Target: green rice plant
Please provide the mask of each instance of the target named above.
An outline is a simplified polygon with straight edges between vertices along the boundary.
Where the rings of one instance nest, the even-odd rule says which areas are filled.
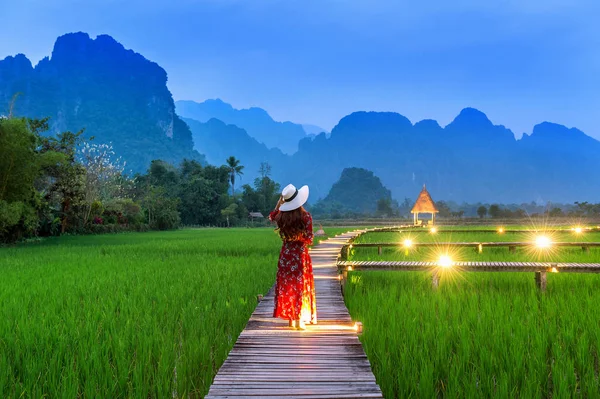
[[[215,374],[226,358],[256,305],[256,294],[267,292],[274,282],[281,241],[273,229],[193,229],[176,231],[59,238],[45,240],[40,243],[0,248],[0,398],[34,397],[93,397],[130,398],[201,397],[207,393]],[[346,229],[325,229],[331,236]]]
[[[439,290],[431,289],[431,275],[427,272],[350,272],[344,298],[353,318],[364,323],[364,331],[361,340],[373,367],[374,373],[386,397],[453,398],[476,397],[520,398],[575,397],[596,397],[600,395],[599,372],[600,326],[600,276],[593,274],[548,274],[547,292],[542,293],[536,288],[532,273],[464,273],[450,270],[441,277]],[[592,248],[588,254],[578,249],[558,248],[550,253],[536,253],[520,248],[513,255],[506,249],[486,249],[480,254],[469,248],[453,254],[460,260],[522,261],[549,260],[584,262],[600,262],[600,253]],[[406,252],[402,249],[385,248],[382,255],[377,255],[377,248],[353,248],[352,260],[434,260],[437,248]],[[382,232],[363,235],[359,240],[378,242]],[[491,233],[479,233],[473,241],[494,241],[484,236]]]
[[[451,398],[474,397],[597,397],[600,389],[598,378],[598,351],[600,347],[600,306],[600,275],[548,275],[548,292],[540,295],[530,274],[514,273],[470,273],[455,279],[442,280],[439,291],[432,291],[428,273],[421,272],[372,272],[351,272],[346,292],[346,303],[354,319],[364,322],[364,334],[360,337],[385,397],[446,397]]]

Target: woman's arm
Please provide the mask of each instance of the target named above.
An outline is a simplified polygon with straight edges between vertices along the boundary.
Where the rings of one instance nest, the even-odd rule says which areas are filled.
[[[269,215],[269,220],[274,221],[279,212],[279,209],[281,205],[283,202],[283,198],[284,197],[280,196],[275,208]]]

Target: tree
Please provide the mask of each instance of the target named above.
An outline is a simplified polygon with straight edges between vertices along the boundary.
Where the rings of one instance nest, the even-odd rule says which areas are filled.
[[[78,152],[81,163],[86,170],[84,188],[84,193],[86,204],[86,209],[84,219],[84,224],[87,224],[90,220],[92,205],[95,201],[106,201],[118,198],[121,190],[121,185],[126,179],[123,175],[124,165],[116,155],[111,145],[103,144],[98,145],[94,144],[85,143]]]
[[[55,151],[45,151],[41,145],[43,140],[39,133],[48,129],[47,119],[0,118],[0,241],[14,241],[26,234],[36,234],[39,228],[41,210],[44,206],[44,200],[40,191],[45,189],[48,184],[44,176],[44,169],[52,165],[60,164],[65,161],[65,156]]]
[[[61,162],[47,166],[45,170],[47,175],[51,181],[47,198],[58,202],[60,209],[59,216],[61,220],[61,233],[65,232],[79,220],[78,213],[82,211],[83,206],[85,203],[85,194],[84,190],[86,169],[76,160],[76,152],[77,146],[83,142],[83,130],[73,133],[69,131],[61,133],[56,137],[43,138],[41,149],[42,153],[59,153],[64,156]]]
[[[444,201],[439,201],[435,203],[435,204],[439,212],[439,216],[442,217],[450,217],[451,215],[451,210],[447,203]]]
[[[231,183],[232,189],[232,197],[236,196],[235,195],[235,181],[236,175],[240,177],[244,174],[243,173],[244,166],[240,165],[240,160],[236,159],[234,156],[230,156],[226,161],[229,172],[229,178]]]
[[[227,227],[230,227],[230,217],[236,216],[237,212],[238,205],[234,203],[232,203],[227,207],[221,210],[221,214],[226,218],[227,223]]]
[[[488,212],[490,216],[494,219],[498,218],[502,215],[502,211],[499,205],[496,204],[492,204],[489,208]]]
[[[388,198],[383,197],[385,198],[380,198],[377,202],[377,210],[376,212],[378,216],[385,216],[389,217],[394,215],[394,210],[392,206],[392,199]]]
[[[561,208],[555,207],[554,207],[548,213],[550,217],[560,217],[564,216],[564,214]]]
[[[162,187],[150,187],[150,188],[142,203],[147,211],[148,223],[153,229],[165,230],[177,228],[180,223],[180,217],[177,208],[179,200],[176,198],[172,198],[167,195],[166,190]]]
[[[483,205],[482,205],[477,208],[477,215],[478,215],[480,219],[482,219],[487,215],[488,211],[488,209]]]
[[[262,178],[266,177],[270,177],[271,173],[271,167],[269,163],[267,162],[261,162],[259,170],[259,172]]]

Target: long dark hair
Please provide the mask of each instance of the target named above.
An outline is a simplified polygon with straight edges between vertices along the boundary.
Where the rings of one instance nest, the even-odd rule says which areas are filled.
[[[304,221],[304,216],[307,212],[302,206],[294,210],[288,211],[280,211],[275,220],[276,221],[281,238],[287,241],[295,241],[299,240],[307,227]]]

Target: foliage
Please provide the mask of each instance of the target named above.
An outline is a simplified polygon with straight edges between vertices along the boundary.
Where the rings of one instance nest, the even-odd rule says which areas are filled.
[[[273,282],[281,241],[271,229],[195,229],[177,231],[99,236],[63,236],[38,243],[0,249],[0,398],[31,397],[35,398],[90,397],[113,398],[200,398],[205,396],[213,379],[256,306],[256,293],[267,293]],[[119,225],[106,226],[94,226],[98,233],[121,232]]]
[[[227,166],[229,170],[229,178],[231,183],[232,189],[232,196],[235,196],[235,180],[236,176],[242,177],[243,173],[242,171],[244,168],[244,166],[240,165],[240,161],[233,156],[230,156],[226,161]]]
[[[487,215],[488,211],[488,209],[483,205],[482,205],[477,208],[477,215],[482,219]]]
[[[453,270],[441,276],[439,290],[433,291],[431,287],[431,274],[427,272],[369,272],[351,272],[345,292],[345,301],[354,320],[360,320],[368,327],[360,338],[385,397],[569,397],[576,396],[595,397],[600,386],[593,367],[600,349],[599,309],[596,305],[600,298],[600,276],[592,274],[549,273],[547,293],[541,296],[530,273],[462,273]],[[536,254],[520,248],[512,254],[506,248],[486,249],[480,254],[470,249],[458,250],[452,257],[463,261],[546,261],[599,262],[600,249],[558,248],[555,252]],[[531,235],[524,233],[453,233],[374,233],[361,236],[358,242],[400,242],[409,237],[416,242],[453,242],[532,241]],[[358,248],[353,249],[352,260],[402,260],[431,261],[439,249],[412,250],[407,254],[394,248],[385,248],[380,256],[375,248]],[[569,230],[554,236],[555,241],[581,241],[582,237]],[[585,241],[599,241],[600,233],[585,233]]]

